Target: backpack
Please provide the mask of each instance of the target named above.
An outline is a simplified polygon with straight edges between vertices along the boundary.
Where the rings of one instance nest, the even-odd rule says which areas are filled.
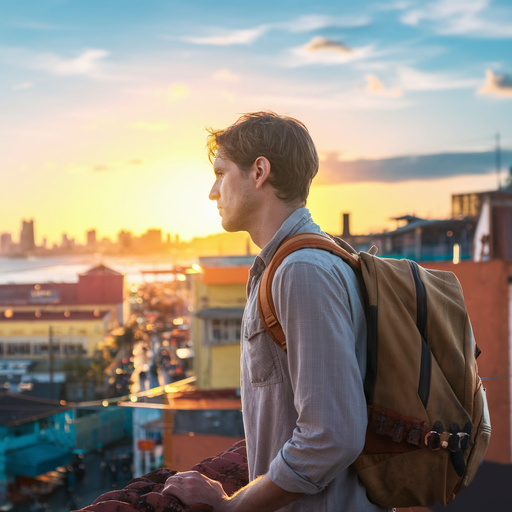
[[[459,282],[452,272],[423,269],[413,261],[377,258],[371,251],[358,253],[341,239],[313,233],[303,233],[290,237],[281,244],[262,276],[258,292],[258,309],[264,328],[277,345],[286,351],[286,339],[277,317],[272,297],[272,283],[275,272],[284,259],[294,251],[306,248],[325,250],[342,258],[354,271],[361,285],[365,304],[367,328],[367,370],[364,383],[368,420],[364,449],[353,465],[366,488],[369,500],[383,507],[427,506],[437,502],[446,505],[472,481],[488,447],[491,429],[486,397],[477,369],[476,359],[480,352],[474,341],[472,330]]]

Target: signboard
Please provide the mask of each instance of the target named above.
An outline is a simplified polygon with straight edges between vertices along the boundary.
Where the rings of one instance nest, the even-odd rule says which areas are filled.
[[[37,290],[33,289],[35,290],[30,290],[29,297],[29,303],[54,303],[59,302],[60,298],[60,294],[59,290],[55,290],[43,289]]]
[[[138,440],[137,445],[139,450],[142,451],[153,451],[154,447],[154,441],[152,440]]]

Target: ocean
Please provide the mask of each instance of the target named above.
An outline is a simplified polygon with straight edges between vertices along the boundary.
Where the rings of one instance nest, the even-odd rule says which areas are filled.
[[[125,284],[136,284],[144,281],[149,282],[155,280],[150,274],[142,278],[141,270],[167,270],[173,267],[172,257],[159,255],[149,256],[108,256],[96,254],[83,254],[81,255],[61,255],[44,257],[40,256],[32,256],[25,258],[16,258],[0,257],[0,284],[33,284],[49,282],[70,283],[77,282],[79,274],[101,264],[125,275]],[[158,275],[158,282],[173,280],[173,274]]]

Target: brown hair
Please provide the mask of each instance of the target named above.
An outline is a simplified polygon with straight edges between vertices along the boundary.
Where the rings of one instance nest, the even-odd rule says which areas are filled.
[[[262,156],[268,159],[271,165],[271,172],[268,180],[275,190],[277,197],[284,201],[291,203],[300,200],[304,205],[308,195],[311,182],[318,171],[319,165],[319,159],[316,149],[307,129],[304,124],[293,118],[279,115],[270,111],[264,112],[245,113],[234,124],[223,130],[208,129],[209,133],[207,140],[208,157],[211,163],[219,156],[232,161],[242,170],[248,170],[258,157]]]

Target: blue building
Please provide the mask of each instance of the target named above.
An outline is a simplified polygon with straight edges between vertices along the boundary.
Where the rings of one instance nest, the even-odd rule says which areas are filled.
[[[8,494],[9,488],[14,489],[18,487],[20,478],[29,479],[34,479],[39,476],[71,461],[74,447],[73,410],[68,407],[57,402],[26,396],[20,394],[0,393],[0,506],[7,505],[9,498]]]

